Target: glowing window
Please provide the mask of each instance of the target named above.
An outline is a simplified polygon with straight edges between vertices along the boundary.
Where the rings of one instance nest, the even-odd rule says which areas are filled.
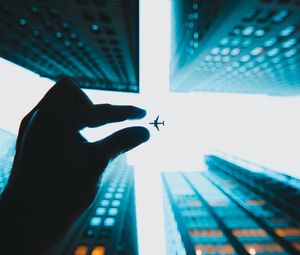
[[[283,43],[282,42],[282,47],[285,48],[289,48],[294,45],[296,44],[297,40],[294,38],[292,38],[288,40]]]
[[[105,253],[105,247],[103,246],[95,246],[92,251],[91,255],[104,255]]]
[[[97,207],[99,208],[96,208],[95,213],[96,215],[100,216],[105,214],[106,212],[106,208],[101,207]]]
[[[101,206],[108,206],[109,204],[109,200],[102,200],[100,203]]]
[[[250,55],[247,54],[247,55],[242,56],[240,59],[241,62],[246,62],[250,60]]]
[[[115,223],[115,219],[111,217],[107,217],[104,221],[104,226],[110,227],[114,225]]]
[[[101,27],[97,24],[91,24],[90,27],[91,30],[94,31],[98,31],[100,28]]]
[[[289,15],[289,11],[287,10],[281,10],[279,11],[273,16],[272,21],[275,23],[280,23],[284,21],[288,16]]]
[[[244,30],[243,28],[242,34],[245,36],[250,36],[254,31],[254,27],[253,26],[250,26],[246,27]]]
[[[55,34],[57,39],[58,38],[59,39],[63,37],[63,33],[61,32],[56,32]]]
[[[261,63],[265,61],[265,57],[264,56],[260,56],[256,58],[256,62]]]
[[[296,49],[292,49],[290,50],[286,52],[285,51],[285,55],[284,53],[285,57],[289,58],[290,57],[294,56],[297,52],[297,50]]]
[[[74,255],[86,255],[88,251],[88,246],[84,245],[81,245],[77,246],[74,252]]]
[[[236,56],[240,53],[240,49],[239,48],[235,48],[231,50],[231,54],[232,56]]]
[[[252,42],[249,38],[248,40],[244,40],[242,43],[243,48],[244,47],[247,47],[251,45]]]
[[[113,216],[117,215],[118,213],[118,209],[116,208],[110,208],[108,212],[108,215]]]
[[[230,52],[230,48],[223,48],[221,51],[221,55],[228,55]]]
[[[255,56],[260,54],[265,50],[261,47],[257,47],[253,49],[250,53],[251,55]]]
[[[116,207],[120,206],[120,201],[118,200],[113,200],[112,202],[112,206]]]
[[[254,34],[256,37],[261,37],[265,35],[266,31],[263,29],[257,29]]]
[[[114,192],[115,191],[115,187],[109,187],[108,190],[110,192]]]
[[[289,26],[284,29],[280,32],[280,36],[285,37],[290,35],[295,31],[295,27],[291,25],[292,26]]]
[[[205,61],[208,62],[212,60],[212,56],[210,55],[206,55],[204,58]]]
[[[109,192],[105,194],[105,198],[109,199],[110,198],[114,195],[113,194]]]
[[[101,223],[102,219],[99,217],[92,217],[90,220],[90,225],[94,227],[99,226]]]
[[[276,230],[275,228],[275,233],[280,236],[282,237],[291,236],[300,236],[300,229],[298,228],[277,228]]]
[[[241,40],[239,38],[235,38],[237,39],[232,40],[231,45],[234,46],[238,46],[240,44]]]
[[[248,200],[246,201],[247,205],[263,205],[266,203],[262,200]]]
[[[271,38],[268,40],[264,42],[264,46],[267,47],[271,47],[272,46],[277,42],[277,38],[273,37],[274,38]]]
[[[224,46],[228,44],[229,40],[228,38],[224,38],[220,41],[220,45]]]
[[[27,20],[22,18],[22,19],[19,20],[19,24],[22,26],[25,26],[27,24]]]
[[[220,48],[216,47],[212,49],[210,53],[213,55],[215,55],[219,54],[220,50]]]
[[[271,57],[274,56],[280,52],[280,49],[278,48],[273,48],[273,49],[268,51],[267,54],[267,55]]]

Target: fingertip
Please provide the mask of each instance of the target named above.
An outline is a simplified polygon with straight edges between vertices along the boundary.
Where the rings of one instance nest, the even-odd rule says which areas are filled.
[[[148,129],[144,127],[132,127],[133,131],[136,135],[136,137],[140,138],[140,142],[143,143],[149,140],[150,136],[150,133]]]
[[[146,110],[143,109],[138,107],[132,106],[132,119],[139,119],[145,117],[147,113]]]

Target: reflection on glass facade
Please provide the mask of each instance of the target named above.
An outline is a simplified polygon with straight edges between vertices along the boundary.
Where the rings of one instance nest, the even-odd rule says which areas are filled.
[[[0,129],[0,195],[5,187],[12,168],[13,161],[15,153],[16,135],[13,134],[2,129]]]
[[[165,221],[166,229],[167,255],[184,254],[192,255],[213,254],[278,254],[300,254],[300,219],[299,215],[300,189],[300,180],[290,177],[292,184],[270,175],[271,170],[259,172],[252,172],[248,161],[246,169],[239,165],[240,161],[229,161],[217,156],[206,156],[207,172],[186,172],[166,173],[162,174],[164,190]]]
[[[74,225],[65,239],[53,254],[57,255],[138,255],[136,221],[133,167],[129,166],[127,162],[124,154],[113,161],[107,168],[102,178],[100,188],[94,203]]]
[[[62,77],[67,77],[71,78],[84,88],[131,92],[139,92],[139,0],[82,0],[62,1],[58,0],[46,1],[29,0],[25,1],[11,0],[1,0],[0,11],[0,39],[1,43],[0,56],[34,72],[43,77],[47,77],[53,80],[57,80]]]
[[[300,2],[296,0],[215,0],[211,1],[205,0],[174,0],[172,4],[172,31],[171,78],[171,91],[181,92],[190,91],[198,91],[252,93],[257,93],[275,95],[291,95],[300,94],[299,49]]]

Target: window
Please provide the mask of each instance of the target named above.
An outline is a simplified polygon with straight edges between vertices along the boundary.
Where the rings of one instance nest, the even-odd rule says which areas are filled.
[[[189,232],[191,236],[196,237],[221,237],[223,235],[222,231],[221,231],[218,229],[190,229],[190,231]]]
[[[112,206],[116,207],[120,206],[120,201],[118,200],[113,200],[112,202]]]
[[[233,248],[231,245],[227,244],[223,244],[221,245],[196,245],[195,247],[195,251],[197,255],[208,254],[233,254],[235,253]]]
[[[102,220],[101,217],[92,217],[90,220],[90,225],[94,227],[99,226],[100,225]]]
[[[118,209],[116,208],[110,208],[108,212],[108,215],[113,216],[117,215],[118,213]]]
[[[101,206],[108,206],[109,205],[109,201],[107,200],[102,200],[100,203]]]
[[[267,235],[267,233],[262,229],[236,229],[232,230],[233,235],[237,237],[266,237]]]
[[[110,199],[108,198],[112,198],[113,194],[109,192],[105,194],[105,198]]]
[[[114,225],[115,223],[115,219],[111,217],[107,217],[104,221],[104,226],[110,227]]]
[[[106,212],[106,208],[101,207],[97,207],[99,208],[96,208],[95,213],[96,215],[100,216],[105,214]]]
[[[91,254],[92,255],[104,255],[105,253],[105,247],[103,246],[95,246],[92,251]]]
[[[275,233],[280,236],[282,237],[293,236],[300,236],[300,229],[298,228],[277,228],[276,230],[275,228]]]
[[[275,243],[248,243],[244,245],[246,249],[251,255],[261,253],[279,253],[283,252],[283,248],[277,244]]]
[[[266,203],[262,200],[248,200],[246,201],[247,205],[263,205]],[[263,48],[260,48],[262,53],[263,49]]]
[[[88,251],[88,246],[84,245],[81,245],[77,246],[74,252],[74,255],[86,255]]]

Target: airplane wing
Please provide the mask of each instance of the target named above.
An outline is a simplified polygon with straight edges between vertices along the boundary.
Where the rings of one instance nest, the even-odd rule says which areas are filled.
[[[158,115],[154,122],[158,122],[159,116],[160,115]]]
[[[154,124],[154,125],[157,129],[159,132],[159,128],[157,123]]]

